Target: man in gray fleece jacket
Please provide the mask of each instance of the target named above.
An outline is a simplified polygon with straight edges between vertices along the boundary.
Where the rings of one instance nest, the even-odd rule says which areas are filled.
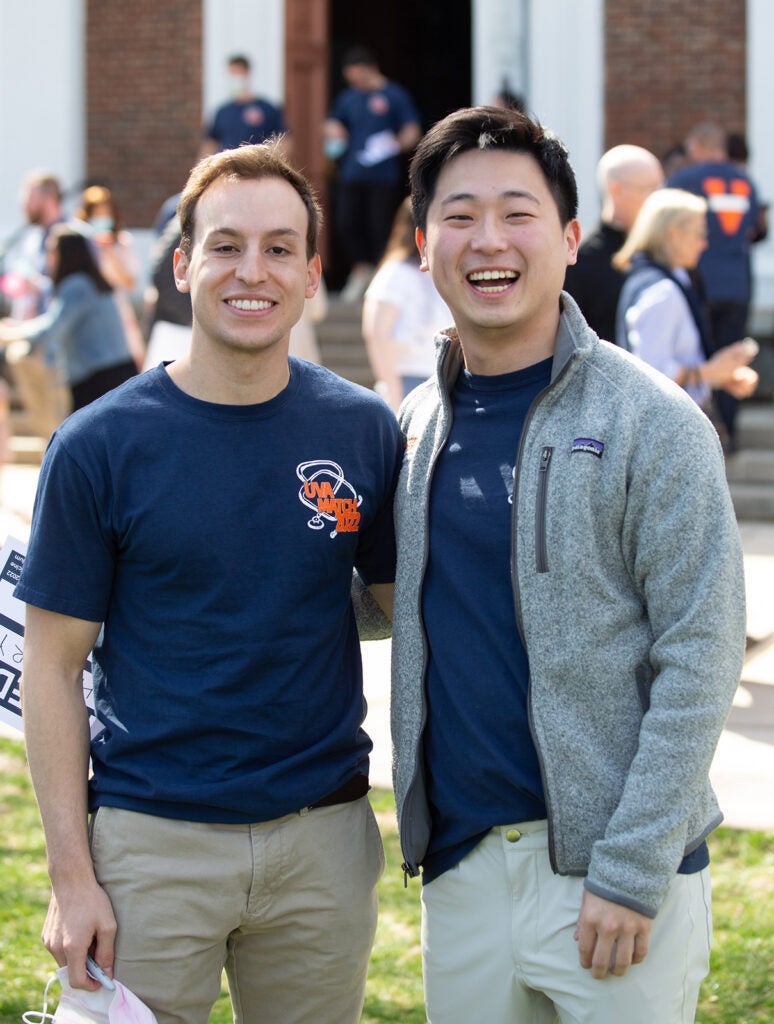
[[[406,874],[422,873],[424,977],[430,1024],[531,1022],[661,1024],[691,1021],[708,963],[711,928],[707,836],[722,819],[707,774],[741,671],[746,631],[741,549],[718,440],[708,420],[676,384],[593,334],[561,284],[578,248],[577,190],[565,147],[552,134],[517,112],[476,107],[451,114],[424,136],[411,166],[412,199],[422,260],[456,322],[438,337],[438,373],[407,398],[400,413],[407,447],[396,499],[399,557],[393,632],[393,726],[396,798]]]

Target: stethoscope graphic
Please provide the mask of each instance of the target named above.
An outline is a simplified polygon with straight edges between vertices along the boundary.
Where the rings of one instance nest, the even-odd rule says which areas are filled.
[[[302,482],[302,486],[299,491],[299,500],[316,513],[308,522],[309,528],[316,530],[324,529],[325,521],[337,523],[337,517],[330,513],[320,511],[317,504],[308,498],[305,490],[306,486],[314,482],[321,476],[332,478],[332,488],[333,495],[338,497],[339,490],[343,487],[351,496],[358,508],[362,502],[362,495],[358,495],[352,485],[346,480],[341,466],[331,460],[311,460],[297,466],[297,476]],[[335,528],[330,535],[334,539],[337,535]],[[307,474],[310,469],[315,471]]]

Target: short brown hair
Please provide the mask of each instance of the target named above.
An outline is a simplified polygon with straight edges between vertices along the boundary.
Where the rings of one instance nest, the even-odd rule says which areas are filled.
[[[234,149],[224,150],[201,160],[192,170],[182,194],[177,208],[181,229],[180,249],[189,257],[191,252],[195,227],[195,212],[199,200],[208,187],[222,178],[255,180],[266,178],[279,178],[289,183],[299,195],[307,210],[308,220],[306,243],[307,259],[311,259],[318,251],[318,240],[322,219],[322,212],[311,184],[302,174],[293,168],[281,152],[281,138],[276,137],[256,145],[245,145]]]

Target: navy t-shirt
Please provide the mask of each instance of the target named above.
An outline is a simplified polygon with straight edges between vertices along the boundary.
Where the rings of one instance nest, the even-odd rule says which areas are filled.
[[[218,143],[221,149],[236,148],[243,144],[257,144],[276,134],[280,134],[286,132],[286,124],[282,111],[266,101],[257,97],[244,102],[231,101],[218,108],[207,136]]]
[[[708,246],[700,257],[699,268],[707,299],[711,302],[727,302],[748,303],[751,290],[750,258],[751,238],[759,217],[759,202],[754,184],[746,173],[730,161],[713,161],[690,165],[677,171],[668,181],[669,187],[683,189],[706,198],[708,205],[707,223],[708,233]]]
[[[53,436],[42,467],[29,548],[16,596],[38,607],[105,625],[92,657],[97,714],[105,729],[93,742],[90,808],[107,805],[174,818],[232,823],[271,820],[315,802],[367,769],[371,742],[361,727],[364,711],[359,643],[350,596],[353,564],[370,584],[395,578],[391,497],[404,446],[395,417],[379,398],[320,367],[292,358],[289,386],[268,402],[241,407],[194,400],[175,386],[162,366],[147,372],[69,418]]]
[[[345,90],[337,96],[330,117],[344,124],[349,135],[348,146],[339,164],[339,173],[342,181],[355,181],[396,183],[400,180],[401,170],[400,157],[396,155],[370,166],[364,164],[357,158],[364,152],[368,138],[388,130],[396,134],[409,123],[420,121],[419,114],[409,93],[400,85],[388,81],[383,88],[367,92],[352,88]]]
[[[514,468],[525,416],[536,395],[550,383],[551,358],[518,372],[494,376],[477,376],[462,370],[453,393],[453,426],[433,474],[430,502],[429,559],[423,592],[423,615],[429,646],[426,686],[428,706],[425,751],[432,822],[430,844],[423,865],[423,881],[428,882],[458,862],[495,825],[546,818],[540,770],[528,722],[527,699],[529,675],[527,657],[517,628],[511,569]]]

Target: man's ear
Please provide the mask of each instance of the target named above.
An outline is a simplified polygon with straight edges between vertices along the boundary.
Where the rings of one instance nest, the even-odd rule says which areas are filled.
[[[173,272],[177,289],[180,293],[186,293],[190,291],[190,286],[188,280],[188,260],[184,252],[179,248],[174,250],[173,261]]]
[[[316,293],[319,287],[321,278],[321,259],[318,253],[307,263],[307,280],[305,296],[308,299],[312,298]]]
[[[427,272],[429,269],[429,265],[427,259],[426,243],[424,233],[420,228],[416,228],[415,233],[415,241],[420,254],[420,270]]]
[[[565,235],[567,247],[567,265],[574,265],[577,261],[578,250],[581,239],[581,229],[579,221],[576,218],[568,222],[565,231]]]

